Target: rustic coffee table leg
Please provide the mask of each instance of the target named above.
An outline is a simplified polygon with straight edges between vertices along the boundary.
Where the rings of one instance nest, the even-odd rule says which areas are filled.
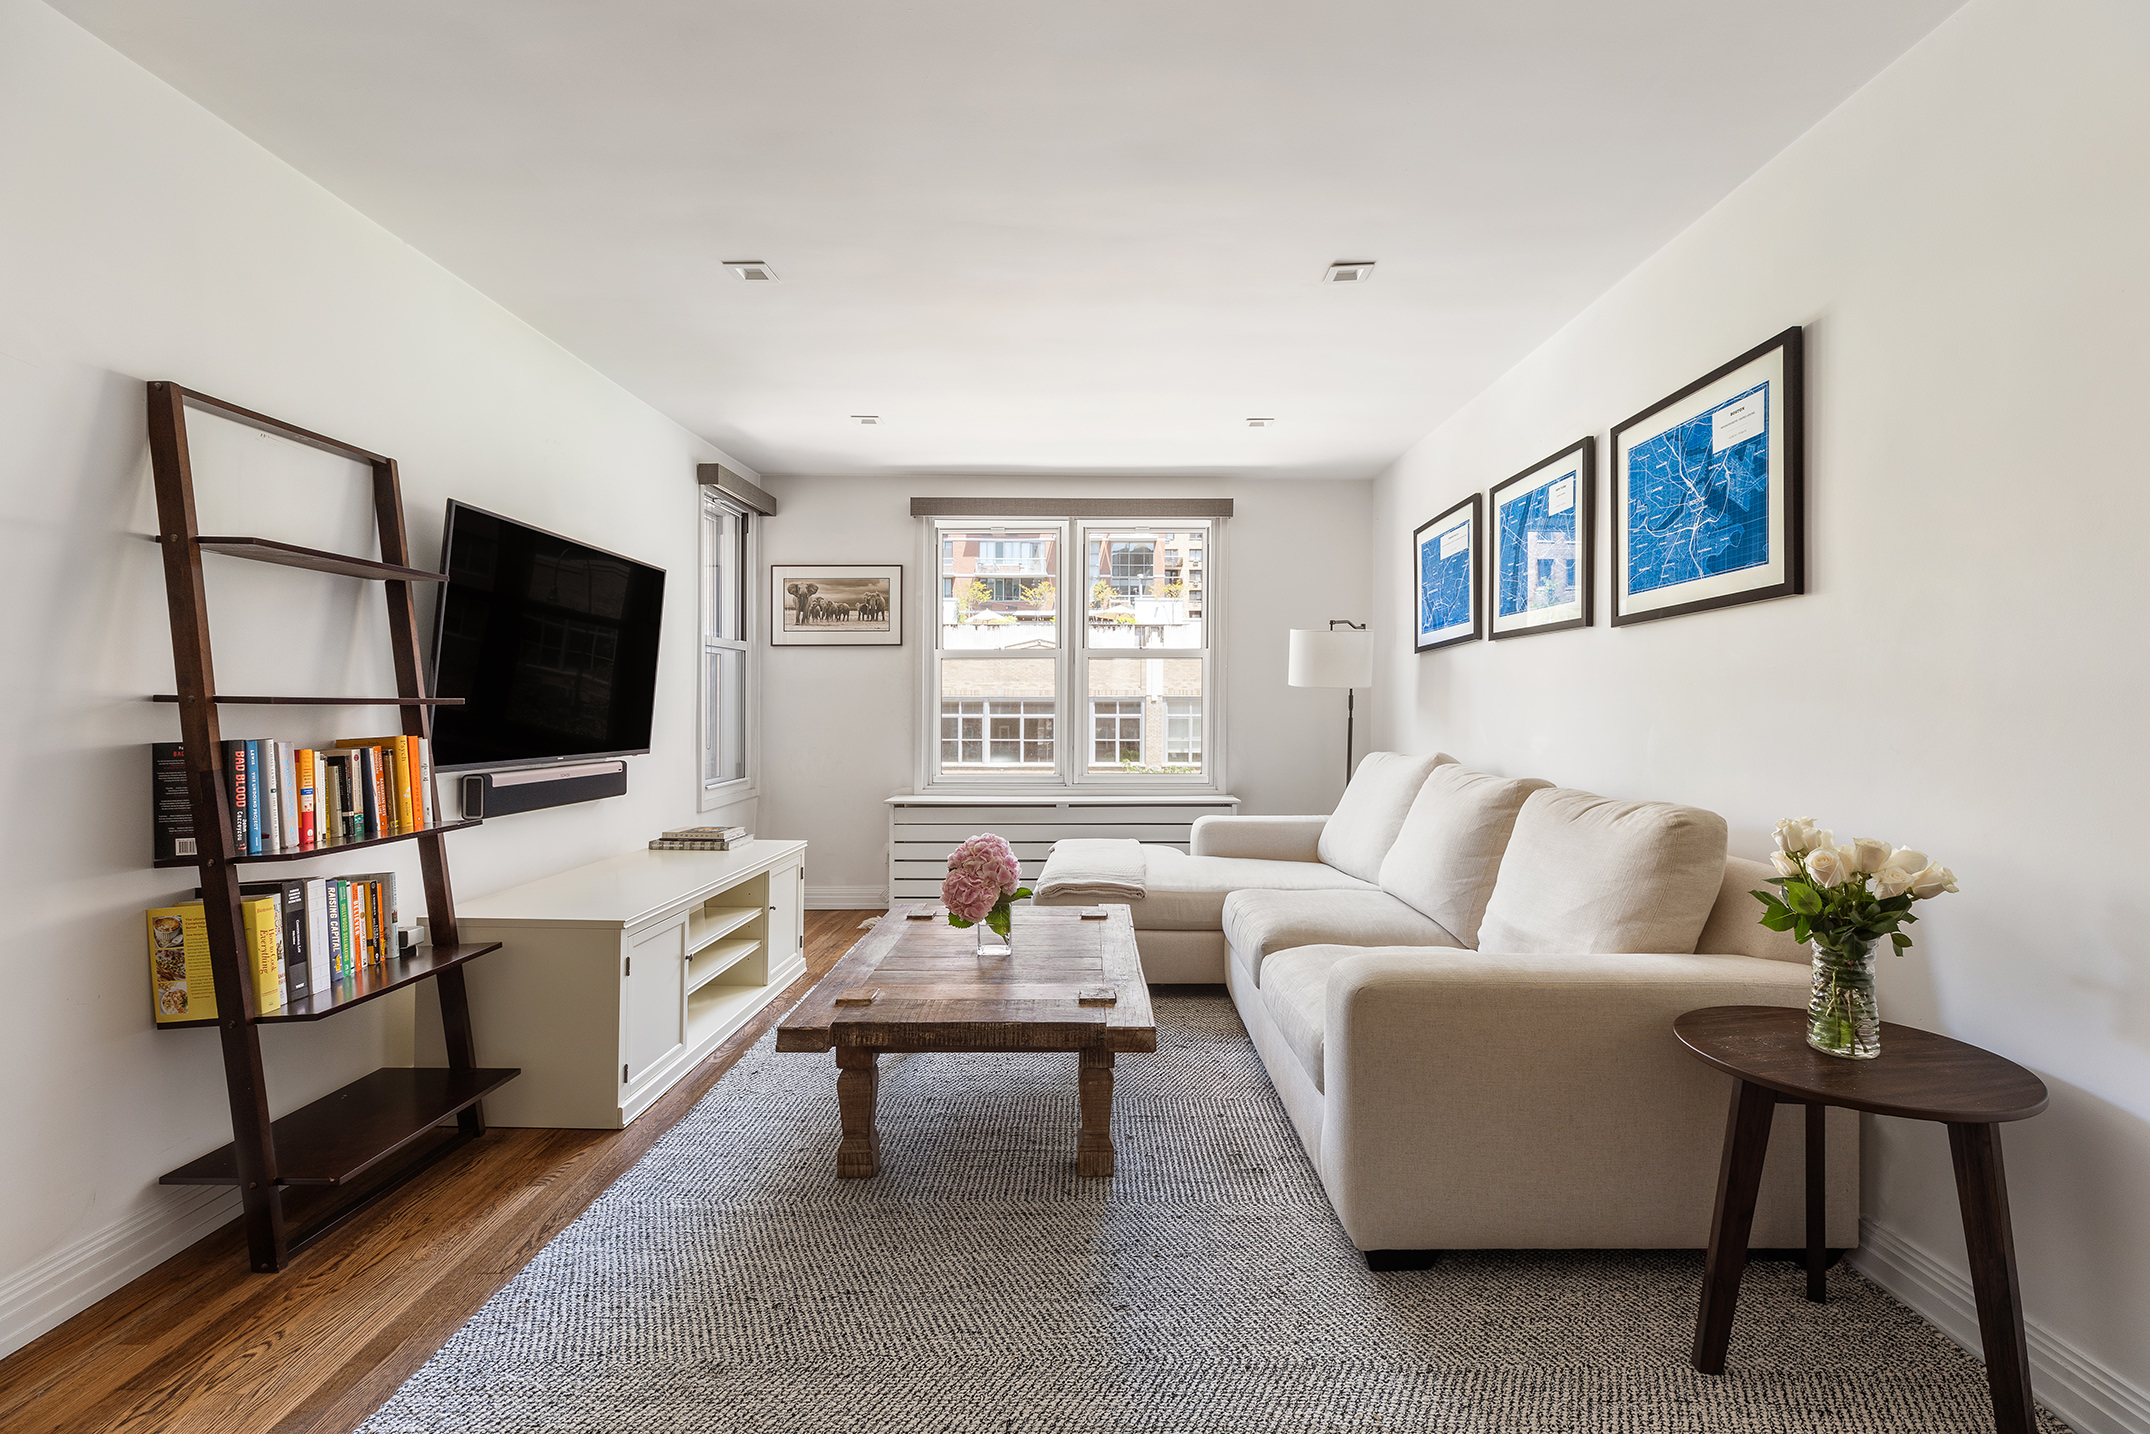
[[[1769,1088],[1737,1080],[1731,1099],[1692,1358],[1693,1367],[1704,1374],[1723,1374],[1740,1281],[1747,1261],[1747,1250],[1776,1101]]]
[[[837,1084],[842,1137],[837,1156],[838,1178],[867,1178],[878,1174],[879,1152],[875,1118],[878,1082],[875,1050],[866,1047],[839,1045],[834,1049],[839,1072]]]
[[[1111,1109],[1114,1079],[1114,1052],[1108,1048],[1086,1047],[1080,1051],[1079,1089],[1081,1124],[1078,1152],[1078,1172],[1080,1176],[1111,1177],[1114,1173],[1114,1148],[1110,1129]]]
[[[1826,1303],[1826,1244],[1827,1186],[1826,1155],[1826,1105],[1808,1102],[1805,1106],[1806,1247],[1805,1260],[1807,1278],[1806,1297],[1811,1302]]]
[[[1948,1127],[1997,1434],[2031,1434],[2037,1425],[2030,1383],[2026,1341],[1998,1128],[1995,1124],[1950,1123]]]

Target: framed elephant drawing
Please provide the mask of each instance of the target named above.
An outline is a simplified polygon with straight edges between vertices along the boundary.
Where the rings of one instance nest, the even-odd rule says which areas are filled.
[[[770,565],[771,646],[901,646],[903,565]]]

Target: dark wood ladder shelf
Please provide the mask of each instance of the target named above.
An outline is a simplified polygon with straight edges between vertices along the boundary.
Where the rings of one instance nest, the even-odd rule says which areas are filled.
[[[229,705],[382,706],[419,707],[464,706],[465,698],[419,697],[339,697],[215,694],[206,699],[212,703]],[[183,701],[179,694],[152,694],[151,700],[156,703],[175,704]]]
[[[177,704],[197,855],[155,865],[197,867],[218,1019],[174,1025],[214,1025],[221,1047],[233,1136],[231,1143],[162,1177],[166,1184],[229,1184],[239,1187],[251,1269],[282,1270],[294,1251],[327,1234],[428,1166],[485,1134],[481,1098],[520,1072],[476,1067],[464,966],[498,944],[460,942],[443,837],[480,823],[447,820],[427,829],[355,842],[250,855],[238,850],[222,753],[220,705],[395,706],[401,735],[429,740],[434,710],[455,702],[425,695],[412,584],[445,582],[445,575],[412,566],[395,460],[168,382],[147,384],[148,428],[178,691],[155,699]],[[382,582],[397,692],[394,698],[216,696],[203,558],[205,552]],[[275,1010],[260,1010],[244,937],[239,870],[247,864],[317,859],[405,840],[416,843],[432,945]],[[369,470],[379,559],[360,558],[256,537],[200,535],[187,427],[189,409],[207,412],[355,462]],[[317,1021],[419,981],[430,983],[439,1003],[446,1067],[381,1069],[273,1122],[258,1031],[261,1025]]]
[[[447,574],[382,561],[338,554],[251,536],[204,536],[193,539],[199,549],[268,563],[368,579],[409,582],[446,582]]]
[[[278,1185],[347,1185],[444,1121],[473,1106],[481,1097],[519,1074],[518,1069],[390,1068],[382,1068],[272,1123],[279,1161]],[[215,1185],[240,1183],[235,1144],[228,1144],[160,1177],[166,1185]]]
[[[239,864],[247,864],[309,860],[364,848],[435,837],[444,833],[469,829],[483,824],[481,818],[468,818],[444,823],[432,828],[357,841],[348,841],[324,847],[283,849],[278,851],[249,854],[235,850],[229,860]],[[200,864],[200,858],[176,857],[154,861],[152,865],[158,867],[192,867]]]

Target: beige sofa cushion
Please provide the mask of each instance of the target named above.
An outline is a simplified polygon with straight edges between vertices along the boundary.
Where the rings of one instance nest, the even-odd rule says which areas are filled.
[[[1516,820],[1479,933],[1479,950],[1505,954],[1558,953],[1693,953],[1724,880],[1727,827],[1722,817],[1705,810],[1666,803],[1619,801],[1572,789],[1549,788],[1531,792]]]
[[[1260,999],[1287,1045],[1318,1090],[1326,1086],[1323,1072],[1328,979],[1331,969],[1341,960],[1360,953],[1359,948],[1337,945],[1313,945],[1280,952],[1268,961],[1268,977],[1260,985]]]
[[[1290,891],[1247,889],[1235,892],[1223,903],[1223,933],[1255,985],[1262,985],[1265,958],[1271,953],[1308,945],[1380,946],[1395,945],[1458,947],[1463,944],[1445,928],[1385,891],[1373,890]]]
[[[1458,938],[1440,945],[1474,946],[1516,817],[1531,792],[1552,785],[1540,779],[1499,777],[1453,763],[1437,766],[1426,778],[1378,872],[1380,886]]]
[[[1231,893],[1248,888],[1292,890],[1375,890],[1368,883],[1317,862],[1184,855],[1171,847],[1144,845],[1147,895],[1129,906],[1137,930],[1220,931],[1224,902]]]
[[[1389,752],[1370,752],[1362,761],[1320,834],[1317,849],[1321,862],[1369,883],[1376,882],[1382,861],[1394,841],[1421,785],[1434,767],[1456,761],[1443,753],[1425,757]]]
[[[1810,962],[1809,951],[1788,932],[1774,932],[1760,925],[1761,904],[1750,894],[1757,890],[1777,890],[1768,885],[1775,873],[1767,863],[1728,856],[1719,894],[1695,949],[1702,954],[1738,955],[1803,964]]]

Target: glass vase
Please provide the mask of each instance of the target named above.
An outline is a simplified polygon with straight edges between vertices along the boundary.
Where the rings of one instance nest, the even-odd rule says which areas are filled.
[[[973,927],[976,954],[982,958],[1005,958],[1012,955],[1012,920],[1008,906],[1004,903],[985,919],[975,923]],[[997,921],[1001,929],[994,929]]]
[[[1880,1024],[1875,986],[1875,943],[1845,939],[1832,948],[1818,940],[1810,941],[1812,983],[1807,1025],[1807,1043],[1814,1049],[1828,1055],[1850,1059],[1872,1059],[1880,1055]]]

